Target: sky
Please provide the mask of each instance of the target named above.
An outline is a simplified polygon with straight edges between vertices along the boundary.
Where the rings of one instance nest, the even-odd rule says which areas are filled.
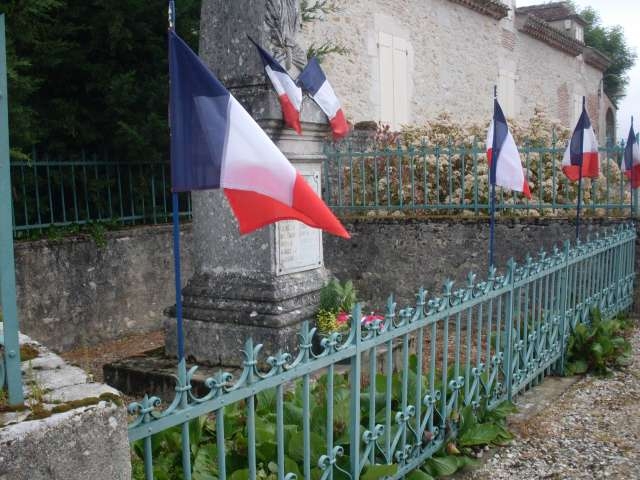
[[[640,126],[640,22],[640,0],[574,0],[580,9],[591,5],[600,15],[603,27],[619,25],[623,28],[628,45],[638,53],[639,57],[635,65],[627,74],[630,80],[626,92],[626,97],[621,100],[618,106],[616,135],[619,139],[627,137],[630,124],[630,116],[634,115],[634,129],[637,133]],[[547,3],[547,1],[533,0],[516,0],[517,7]]]

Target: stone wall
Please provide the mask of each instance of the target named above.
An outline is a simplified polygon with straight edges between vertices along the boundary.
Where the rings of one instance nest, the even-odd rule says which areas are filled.
[[[331,273],[342,280],[353,279],[359,294],[359,298],[367,302],[367,308],[382,309],[388,295],[393,292],[398,299],[399,306],[411,305],[420,286],[429,290],[429,297],[439,295],[443,282],[448,278],[460,283],[464,282],[469,271],[476,273],[479,280],[486,276],[488,261],[488,251],[489,225],[486,219],[445,218],[441,219],[360,220],[344,225],[352,235],[350,242],[326,235],[324,242],[325,262]],[[555,245],[561,246],[562,241],[575,239],[575,222],[564,219],[506,219],[497,221],[495,237],[495,266],[502,269],[510,257],[520,262],[527,253],[535,254],[542,248],[549,250]],[[618,222],[614,220],[594,219],[585,221],[582,230],[584,234],[599,232]],[[640,265],[636,259],[637,269]]]
[[[15,245],[16,275],[20,327],[22,331],[57,351],[160,328],[163,310],[175,302],[171,228],[167,226],[135,228],[106,234],[106,246],[100,247],[89,237],[78,237],[54,241],[19,242]],[[182,269],[184,282],[193,274],[191,258],[191,228],[189,224],[182,229]]]
[[[169,227],[141,228],[109,235],[107,246],[99,250],[89,239],[73,239],[55,243],[42,241],[16,244],[16,260],[21,329],[48,346],[62,350],[138,332],[162,328],[163,309],[174,304],[171,232]],[[487,270],[488,221],[484,219],[454,217],[449,219],[364,219],[345,223],[353,238],[348,241],[328,235],[323,236],[325,265],[337,278],[354,280],[363,300],[373,308],[380,308],[390,293],[396,294],[402,303],[411,302],[418,287],[423,286],[436,296],[446,277],[462,282],[470,270],[482,277]],[[548,249],[564,239],[574,239],[574,222],[564,219],[515,219],[498,221],[496,233],[496,265],[502,266],[511,255],[517,260],[542,248]],[[191,256],[192,246],[191,225],[186,225],[182,233],[183,282],[189,281],[193,272]],[[585,220],[584,232],[600,231],[616,221],[601,219]]]
[[[552,117],[572,129],[575,121],[574,104],[576,94],[588,96],[589,110],[595,130],[602,130],[603,100],[598,94],[602,72],[584,62],[581,54],[577,57],[559,50],[518,30],[514,11],[500,21],[448,0],[336,0],[340,11],[326,15],[323,19],[305,24],[302,33],[302,43],[320,45],[329,39],[348,48],[347,55],[331,55],[325,58],[323,67],[343,104],[347,117],[354,122],[381,119],[380,65],[378,50],[378,34],[383,32],[407,41],[408,57],[407,87],[409,100],[408,123],[420,124],[432,119],[443,110],[451,113],[455,121],[461,123],[488,123],[492,110],[491,94],[494,85],[498,84],[498,95],[507,117],[527,122],[536,106],[540,106]],[[514,8],[516,2],[504,2]],[[597,137],[604,141],[604,132]]]

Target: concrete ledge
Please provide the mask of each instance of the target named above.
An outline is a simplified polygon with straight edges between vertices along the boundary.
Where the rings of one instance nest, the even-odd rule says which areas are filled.
[[[23,355],[22,376],[26,400],[24,405],[9,407],[0,403],[0,480],[131,480],[130,450],[127,433],[128,418],[123,402],[118,391],[104,384],[90,382],[87,374],[80,368],[66,364],[62,359],[37,342],[24,335],[20,335],[21,354]]]
[[[130,455],[126,428],[127,418],[125,410],[111,401],[101,401],[96,405],[78,408],[35,421],[26,421],[8,426],[0,430],[0,480],[127,480],[131,479],[130,464]]]

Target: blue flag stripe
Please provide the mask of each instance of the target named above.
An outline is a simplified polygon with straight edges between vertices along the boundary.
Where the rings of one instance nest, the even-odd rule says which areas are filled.
[[[322,86],[326,80],[326,78],[322,70],[319,65],[317,58],[313,57],[308,63],[300,74],[297,81],[298,85],[302,87],[314,96]]]
[[[228,127],[228,113],[230,94],[182,39],[170,30],[169,35],[170,61],[170,114],[172,191],[184,191],[219,188],[222,162]]]
[[[269,66],[272,70],[277,71],[283,73],[287,73],[285,69],[281,66],[277,60],[255,41],[252,37],[248,36],[249,39],[257,48],[264,66]]]
[[[492,149],[492,159],[490,175],[490,179],[491,183],[495,184],[496,180],[497,164],[501,149],[508,135],[508,128],[504,114],[497,100],[494,99],[494,133]]]
[[[633,166],[633,147],[636,141],[636,136],[633,130],[633,126],[631,126],[629,132],[627,142],[625,147],[624,156],[625,165],[627,170],[631,170]]]
[[[587,129],[591,128],[591,123],[588,115],[585,109],[583,108],[581,115],[572,135],[570,145],[570,160],[572,165],[582,165],[583,155],[584,131]]]

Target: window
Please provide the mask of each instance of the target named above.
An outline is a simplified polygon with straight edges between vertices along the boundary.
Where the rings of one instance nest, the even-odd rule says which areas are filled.
[[[509,71],[501,70],[499,74],[497,86],[498,90],[497,93],[499,101],[504,113],[508,117],[514,117],[516,112],[515,111],[515,75]]]
[[[406,40],[380,31],[378,42],[378,51],[380,74],[380,119],[383,123],[387,123],[396,130],[400,125],[408,123],[408,44]]]
[[[576,25],[575,34],[576,40],[581,41],[579,42],[584,42],[584,34],[583,27],[578,25]]]

